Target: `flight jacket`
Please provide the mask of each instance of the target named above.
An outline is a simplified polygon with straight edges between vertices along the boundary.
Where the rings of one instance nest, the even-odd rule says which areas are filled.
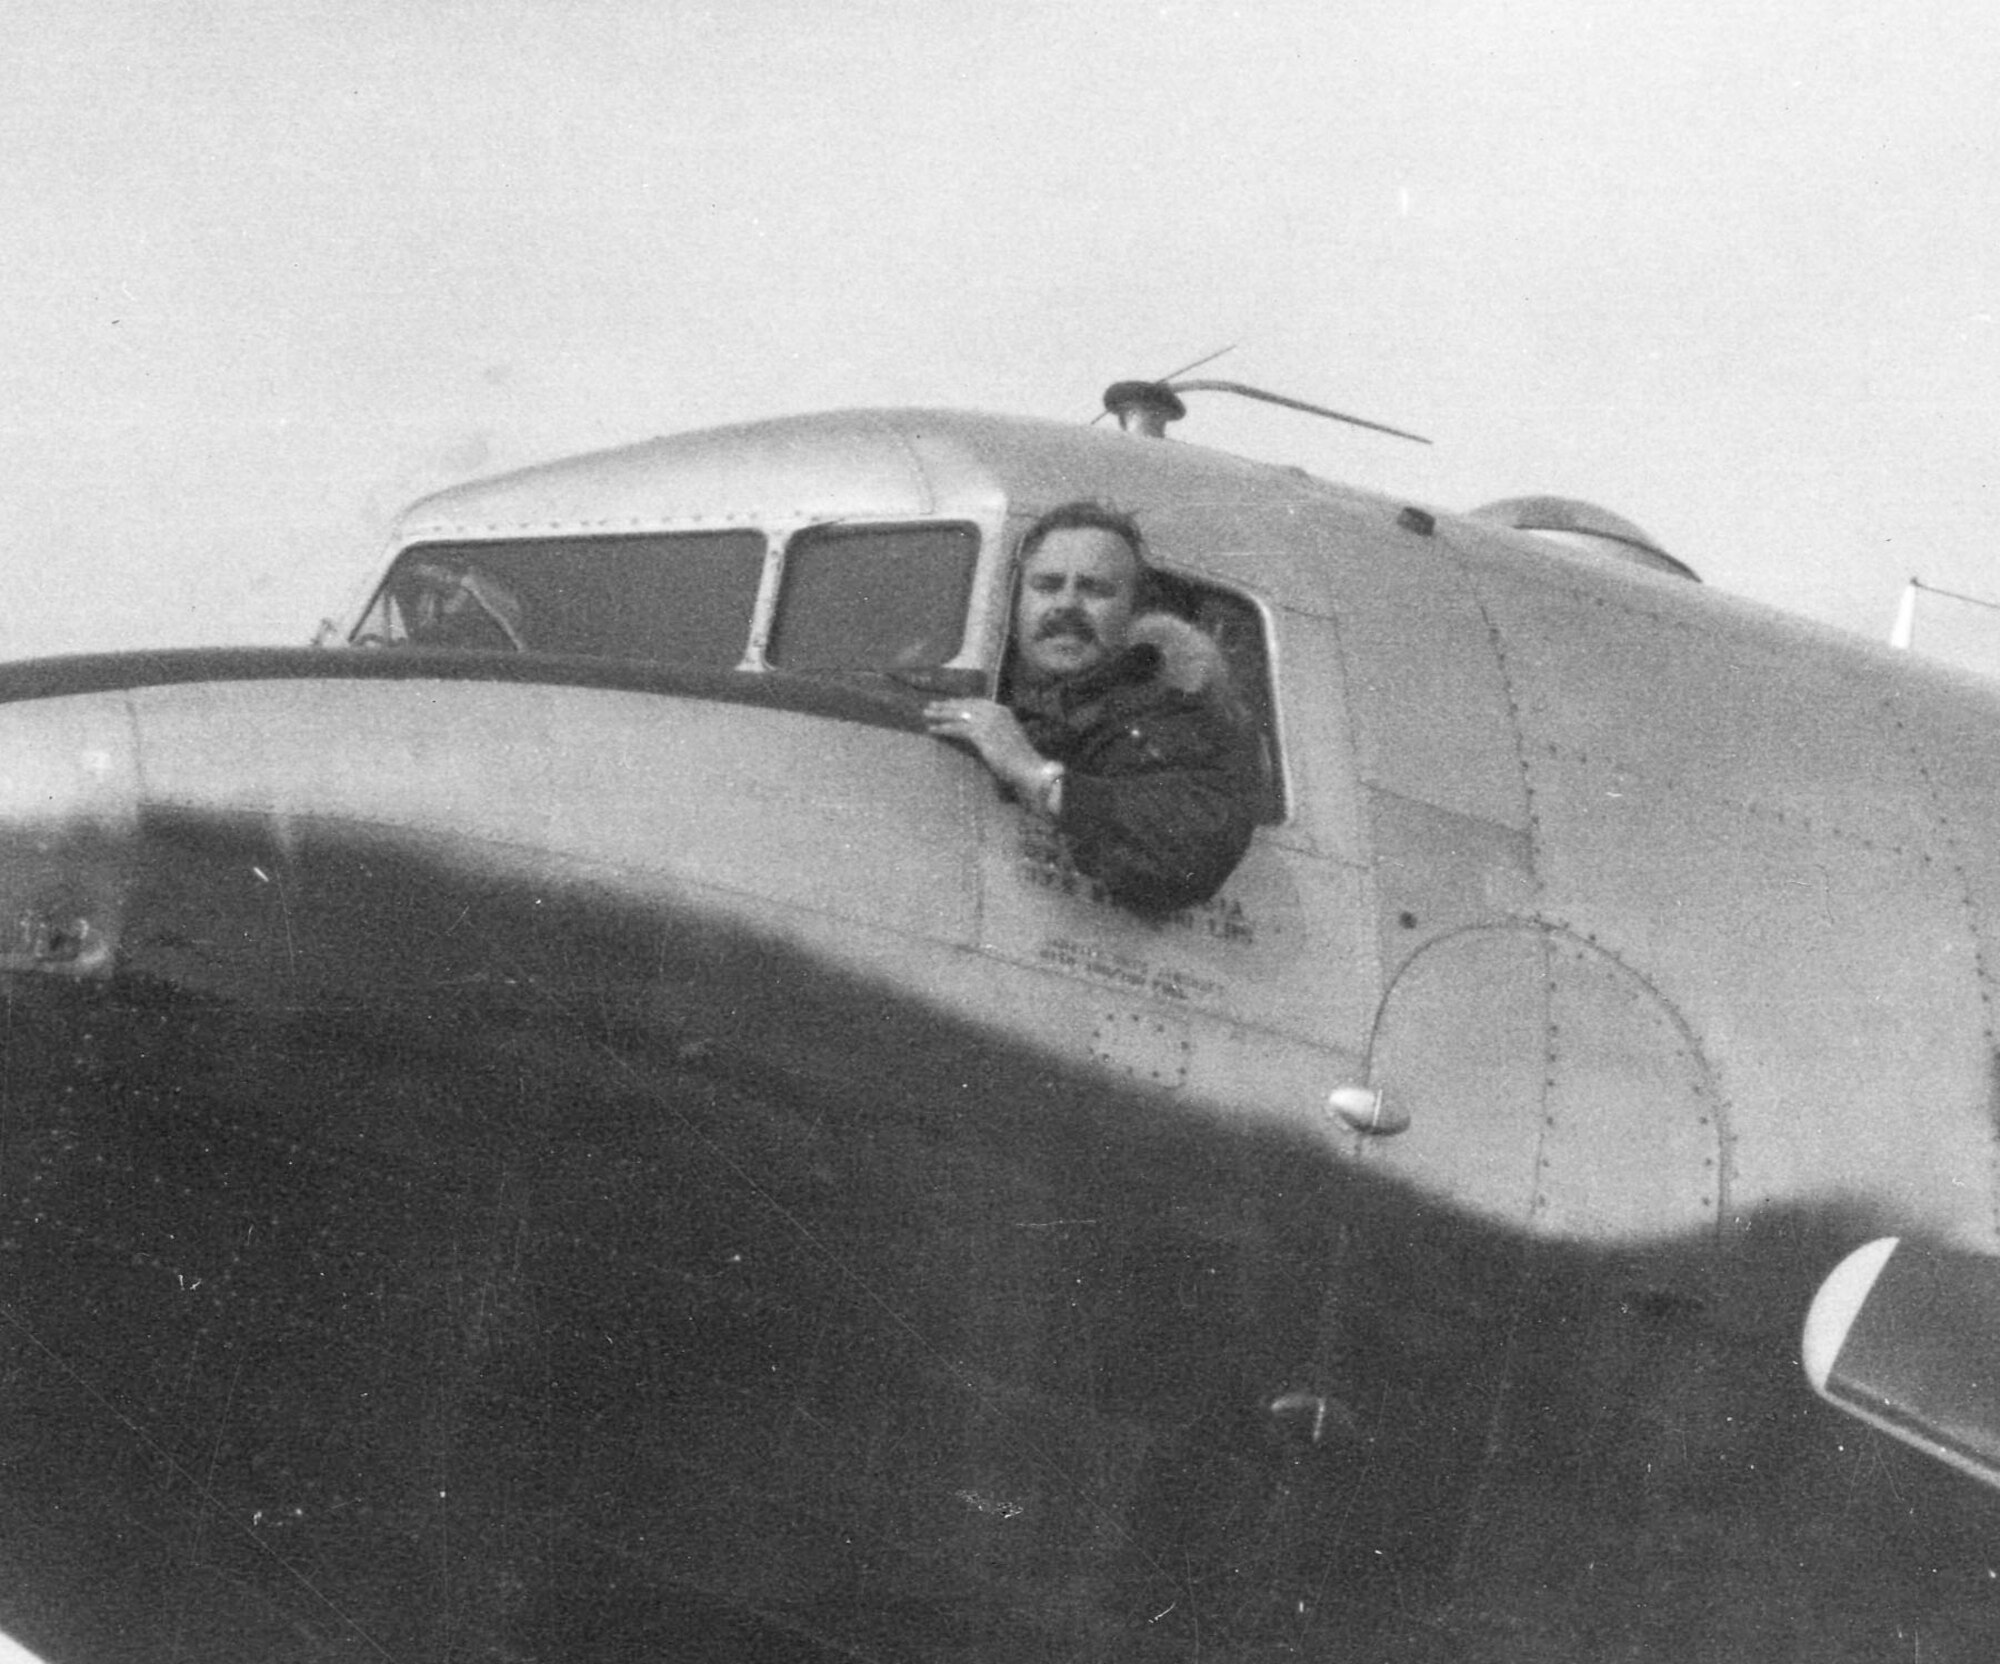
[[[1169,613],[1147,613],[1133,621],[1122,651],[1079,676],[1018,688],[1012,706],[1035,750],[1065,766],[1056,827],[1077,870],[1100,883],[1113,899],[1144,914],[1163,914],[1206,900],[1216,892],[1244,855],[1254,827],[1254,738],[1228,684],[1228,668],[1218,645],[1198,628]]]

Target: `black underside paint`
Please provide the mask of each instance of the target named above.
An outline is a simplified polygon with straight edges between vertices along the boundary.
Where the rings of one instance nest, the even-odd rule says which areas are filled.
[[[1529,1243],[1362,1178],[1319,1151],[1065,1070],[1018,1035],[947,1023],[832,965],[697,914],[512,886],[379,841],[153,814],[139,829],[120,975],[105,983],[15,979],[0,1015],[0,1626],[60,1664],[357,1660],[753,1660],[1834,1659],[1994,1657],[1996,1512],[1981,1491],[1850,1427],[1812,1401],[1797,1373],[1788,1324],[1860,1226],[1834,1217],[1770,1216],[1719,1270],[1709,1243],[1615,1256]]]

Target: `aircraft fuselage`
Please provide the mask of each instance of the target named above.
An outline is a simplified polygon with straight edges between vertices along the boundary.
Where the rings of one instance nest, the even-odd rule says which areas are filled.
[[[388,578],[341,649],[136,655],[0,667],[1,1327],[8,1336],[0,1627],[57,1660],[667,1656],[1056,1657],[1770,1658],[1991,1655],[1994,1502],[1823,1409],[1796,1373],[1797,1329],[1817,1281],[1853,1246],[1888,1232],[1973,1251],[1994,1246],[1993,960],[2000,894],[2000,702],[1989,688],[1717,597],[1684,579],[1177,445],[987,418],[864,412],[688,436],[444,493],[405,517]],[[993,686],[1004,656],[1012,534],[1053,501],[1087,493],[1136,511],[1161,562],[1260,684],[1269,798],[1252,852],[1215,901],[1160,921],[1115,906],[971,758],[922,732],[927,688]],[[665,664],[588,652],[602,580],[631,656],[658,632]],[[485,633],[460,651],[424,639],[429,624]]]

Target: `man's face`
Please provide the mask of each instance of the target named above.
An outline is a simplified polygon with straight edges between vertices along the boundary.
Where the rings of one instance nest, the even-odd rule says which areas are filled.
[[[1138,559],[1122,536],[1101,527],[1062,528],[1048,534],[1029,558],[1023,570],[1016,615],[1016,644],[1021,664],[1035,680],[1070,677],[1097,666],[1121,649],[1134,612]]]

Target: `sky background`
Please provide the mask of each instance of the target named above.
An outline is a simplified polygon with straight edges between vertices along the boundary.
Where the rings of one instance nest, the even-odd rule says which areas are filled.
[[[1208,371],[1431,435],[1433,450],[1231,400],[1199,401],[1179,436],[1450,509],[1535,491],[1589,498],[1635,520],[1719,588],[1883,638],[1907,578],[1999,602],[2000,430],[2000,15],[1973,1],[1744,0],[1708,11],[1592,0],[1195,4],[1172,0],[742,0],[715,6],[668,0],[95,0],[89,7],[0,0],[0,333],[0,657],[158,645],[300,641],[355,598],[401,505],[425,491],[534,460],[720,422],[851,405],[945,405],[1089,421],[1105,385],[1234,347]],[[1987,631],[2000,669],[2000,617],[1926,598],[1918,645]]]

